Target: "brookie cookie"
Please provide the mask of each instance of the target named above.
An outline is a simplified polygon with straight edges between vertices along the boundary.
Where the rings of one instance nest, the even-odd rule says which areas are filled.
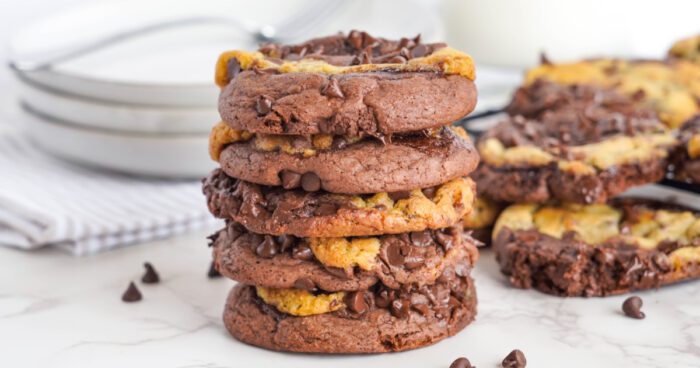
[[[297,288],[315,292],[319,290],[330,291],[342,291],[365,290],[380,281],[389,288],[398,289],[402,284],[421,285],[433,284],[446,268],[454,269],[459,275],[466,276],[478,258],[478,253],[472,239],[462,233],[461,228],[455,227],[446,229],[370,237],[342,238],[298,238],[290,235],[278,236],[262,235],[250,232],[241,225],[230,223],[226,227],[213,236],[213,256],[218,270],[227,277],[245,284],[271,288]]]
[[[470,57],[443,44],[423,44],[419,37],[392,41],[373,37],[364,32],[353,31],[347,36],[342,34],[311,40],[301,44],[289,46],[266,45],[257,52],[232,51],[221,54],[216,67],[216,82],[222,89],[219,102],[219,110],[223,120],[233,128],[258,133],[303,135],[324,134],[354,136],[380,136],[438,127],[450,124],[472,112],[476,102],[476,91],[474,83],[474,65]]]
[[[631,187],[658,181],[663,178],[670,153],[677,145],[677,139],[658,119],[654,111],[639,106],[634,99],[609,90],[589,85],[562,85],[549,82],[538,81],[518,90],[507,110],[516,116],[511,116],[483,134],[476,144],[483,162],[473,175],[481,194],[493,200],[505,202],[545,202],[551,200],[580,203],[601,203]]]
[[[680,40],[673,44],[668,53],[669,57],[688,60],[696,63],[700,63],[700,35],[695,35],[697,36],[690,37]]]
[[[534,288],[543,292],[560,296],[604,296],[657,287],[693,278],[700,277],[700,216],[698,212],[677,206],[641,199],[626,198],[599,205],[551,205],[519,204],[508,207],[498,219],[494,232],[494,247],[501,270],[515,286],[522,288]]]
[[[460,331],[475,318],[477,301],[473,281],[470,276],[460,277],[447,271],[439,283],[430,286],[410,287],[395,290],[379,285],[367,291],[326,293],[314,293],[297,289],[270,289],[238,284],[230,293],[224,313],[224,323],[231,335],[243,342],[272,350],[313,353],[376,353],[409,350],[433,344]]]
[[[700,114],[688,122],[680,129],[679,133],[681,144],[673,156],[671,177],[676,180],[692,183],[700,184]]]
[[[469,233],[475,239],[479,242],[478,246],[486,246],[490,245],[491,241],[493,226],[504,206],[500,203],[491,200],[483,196],[477,196],[472,209],[469,213],[462,218],[462,224],[463,230]]]
[[[348,142],[343,137],[323,136],[312,136],[307,138],[296,136],[275,136],[252,134],[233,130],[221,123],[214,127],[211,137],[210,149],[213,159],[217,157],[222,168],[228,175],[247,181],[270,186],[282,186],[286,189],[301,188],[308,191],[324,190],[328,192],[353,194],[402,191],[415,188],[426,188],[466,175],[473,171],[478,163],[478,155],[469,138],[458,128],[442,128],[393,136],[390,142],[369,138]]]
[[[211,212],[217,217],[232,220],[242,224],[255,233],[278,235],[288,234],[300,237],[338,237],[392,234],[449,227],[456,223],[471,210],[475,194],[475,186],[472,180],[467,178],[458,178],[433,187],[398,192],[363,195],[338,194],[322,191],[308,192],[301,188],[287,190],[282,187],[264,186],[243,181],[228,176],[218,168],[204,182],[203,188]]]

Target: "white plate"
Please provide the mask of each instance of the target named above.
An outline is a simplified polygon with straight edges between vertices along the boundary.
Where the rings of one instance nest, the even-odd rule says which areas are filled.
[[[233,28],[219,25],[185,27],[154,33],[107,47],[85,56],[62,63],[51,69],[26,73],[25,77],[35,83],[77,95],[129,104],[180,106],[216,106],[217,90],[212,88],[214,63],[220,52],[234,48],[252,49],[256,46]],[[168,19],[196,16],[233,16],[259,23],[274,24],[302,8],[309,0],[278,1],[266,0],[251,1],[235,0],[201,1],[197,0],[173,1],[158,0],[148,1],[117,1],[93,2],[31,25],[10,41],[10,59],[40,54],[121,30]],[[436,11],[421,3],[402,0],[359,0],[345,3],[342,9],[315,30],[315,34],[322,35],[355,28],[364,29],[386,37],[396,37],[422,33],[427,40],[442,39],[444,35]]]
[[[199,178],[204,176],[215,167],[215,163],[208,157],[208,135],[170,135],[122,134],[96,130],[92,130],[47,118],[25,108],[26,129],[32,139],[39,147],[56,156],[77,163],[135,175],[172,178]]]
[[[34,110],[58,119],[86,127],[123,132],[176,134],[183,133],[191,133],[208,134],[213,124],[220,120],[216,107],[159,107],[113,103],[73,96],[53,91],[21,78],[17,78],[16,90],[21,100]]]

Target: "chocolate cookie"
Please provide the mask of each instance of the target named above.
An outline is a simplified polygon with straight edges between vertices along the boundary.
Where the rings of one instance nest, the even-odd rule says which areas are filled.
[[[447,229],[360,238],[298,238],[288,235],[276,237],[256,234],[235,223],[230,223],[214,236],[213,253],[217,269],[227,277],[245,284],[275,288],[301,288],[313,291],[319,289],[327,291],[347,291],[367,289],[379,281],[391,288],[399,288],[401,284],[425,285],[434,283],[446,268],[453,268],[465,276],[478,258],[478,253],[470,237],[462,234],[462,228],[454,227]]]
[[[352,31],[347,37],[343,34],[311,40],[301,44],[288,46],[266,45],[257,52],[230,51],[222,54],[217,62],[216,81],[222,90],[219,102],[219,110],[223,120],[233,128],[257,133],[302,135],[323,134],[356,136],[365,135],[379,136],[419,130],[447,125],[467,115],[475,106],[474,66],[470,57],[443,44],[422,44],[419,38],[393,41],[373,37],[363,32]]]
[[[229,175],[247,181],[270,186],[283,186],[287,189],[301,187],[308,191],[324,190],[328,192],[353,194],[402,191],[433,186],[468,174],[474,170],[478,162],[478,155],[470,140],[459,136],[450,128],[442,128],[432,134],[421,133],[397,136],[390,142],[385,143],[372,139],[366,139],[355,143],[323,150],[316,150],[310,155],[286,153],[275,146],[261,146],[253,140],[222,144],[226,146],[221,152],[219,161],[223,170]]]
[[[588,85],[561,85],[540,80],[518,90],[507,110],[514,115],[501,122],[481,136],[477,144],[482,160],[481,166],[473,175],[481,194],[493,200],[507,202],[545,202],[551,200],[581,203],[601,203],[633,186],[656,182],[663,178],[669,154],[678,144],[674,134],[659,121],[654,111],[639,106],[633,98],[621,95],[614,91]]]
[[[693,119],[685,124],[679,132],[681,144],[673,155],[670,175],[673,179],[690,183],[700,184],[700,114]]]
[[[515,286],[522,288],[534,288],[543,292],[560,296],[603,296],[624,293],[635,290],[654,288],[688,279],[700,277],[700,214],[696,211],[676,206],[641,199],[625,198],[601,205],[550,205],[518,204],[507,208],[498,219],[494,232],[494,247],[501,270]]]
[[[638,97],[641,104],[653,109],[657,112],[661,120],[666,123],[669,127],[676,128],[695,115],[700,112],[700,65],[686,60],[650,61],[651,60],[633,61],[614,59],[598,59],[570,63],[554,64],[548,62],[527,72],[526,83],[532,83],[539,79],[544,79],[565,84],[591,84],[613,88],[626,95]]]
[[[325,294],[315,295],[304,291],[274,290],[257,288],[240,284],[234,287],[229,296],[224,313],[224,324],[233,337],[245,343],[277,351],[317,353],[377,353],[408,350],[430,345],[457,333],[475,319],[477,300],[472,278],[465,276],[431,286],[393,290],[380,286],[365,292]]]
[[[337,237],[391,234],[442,228],[452,226],[471,210],[475,192],[475,184],[469,178],[459,178],[435,187],[409,191],[368,195],[352,195],[328,193],[323,191],[307,192],[300,188],[287,190],[281,187],[263,186],[231,178],[218,168],[204,181],[203,188],[211,212],[218,217],[232,220],[242,224],[253,232],[276,235],[288,234],[300,237]]]

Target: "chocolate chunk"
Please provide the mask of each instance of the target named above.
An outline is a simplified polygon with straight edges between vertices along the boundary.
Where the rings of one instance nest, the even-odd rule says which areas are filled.
[[[384,247],[386,247],[385,252],[385,257],[387,262],[392,266],[402,266],[404,263],[404,257],[401,253],[401,249],[400,245],[396,242],[391,242]]]
[[[410,308],[410,301],[401,299],[397,299],[391,302],[391,311],[394,316],[398,318],[406,318],[409,316]]]
[[[389,197],[395,202],[400,200],[409,198],[411,194],[411,191],[399,191],[397,192],[392,192],[388,193]]]
[[[142,295],[133,282],[130,282],[129,286],[123,294],[122,297],[122,301],[127,302],[134,302],[139,301],[142,299]]]
[[[283,170],[281,173],[280,178],[284,189],[293,189],[299,187],[301,181],[302,175],[298,173],[291,171],[287,170]]]
[[[428,54],[429,50],[427,46],[422,44],[417,44],[411,51],[411,56],[414,58],[422,57]]]
[[[430,231],[426,230],[426,231],[415,232],[411,232],[409,236],[410,236],[411,243],[415,246],[420,247],[425,247],[431,245],[433,241]]]
[[[329,81],[325,86],[322,91],[323,94],[330,97],[340,98],[344,98],[344,95],[340,87],[336,78],[334,77],[330,77]]]
[[[228,60],[227,67],[227,77],[229,81],[234,79],[241,71],[241,66],[238,60],[235,57]]]
[[[632,318],[639,319],[645,319],[645,314],[641,310],[643,303],[642,299],[637,296],[633,296],[628,298],[623,302],[622,309],[625,315]]]
[[[450,365],[450,368],[474,368],[468,359],[464,357],[461,357],[457,359]]]
[[[256,111],[257,111],[259,115],[263,116],[268,114],[272,109],[272,101],[268,98],[264,96],[259,96],[256,102]]]
[[[285,234],[285,235],[278,236],[276,240],[279,245],[279,248],[280,252],[285,252],[288,250],[293,248],[296,243],[296,239],[294,236]]]
[[[142,277],[141,281],[146,284],[154,284],[159,282],[160,281],[158,273],[155,270],[151,263],[145,261],[144,266],[146,270],[145,274]]]
[[[369,307],[365,299],[365,293],[362,291],[356,291],[347,294],[345,298],[345,303],[349,310],[357,314],[361,314],[367,311]]]
[[[309,192],[313,192],[317,191],[321,189],[321,182],[319,177],[315,173],[311,172],[306,172],[301,177],[301,185],[304,190]]]
[[[292,253],[292,257],[299,260],[308,261],[312,260],[314,257],[313,251],[311,249],[307,244],[302,244],[293,249]]]
[[[515,349],[510,353],[506,356],[502,362],[502,368],[522,368],[526,367],[527,362],[523,352],[517,349]]]
[[[303,278],[297,279],[294,283],[294,287],[298,289],[301,289],[309,291],[313,291],[317,290],[317,288],[315,284],[310,278],[304,277]]]
[[[207,277],[210,278],[218,278],[222,276],[216,268],[215,263],[213,262],[211,262],[210,267],[207,273]]]
[[[256,254],[261,257],[266,258],[271,258],[275,256],[278,252],[277,245],[273,237],[269,235],[265,235],[263,240],[256,248]]]

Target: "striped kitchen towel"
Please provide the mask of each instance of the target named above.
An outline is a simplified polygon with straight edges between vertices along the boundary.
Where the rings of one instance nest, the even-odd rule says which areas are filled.
[[[174,235],[205,226],[216,222],[208,212],[198,181],[172,181],[138,178],[111,173],[95,171],[58,160],[39,150],[17,129],[0,124],[0,244],[25,249],[34,249],[47,246],[58,246],[77,255],[84,255],[121,246]]]

